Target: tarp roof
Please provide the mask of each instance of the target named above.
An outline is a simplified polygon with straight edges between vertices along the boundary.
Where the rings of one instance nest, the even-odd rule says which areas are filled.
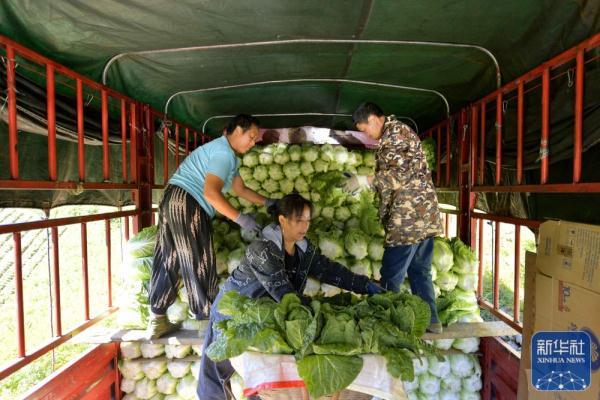
[[[106,72],[107,85],[163,111],[169,98],[177,92],[271,81],[296,80],[251,86],[190,93],[175,96],[169,106],[169,115],[198,129],[213,115],[240,113],[351,113],[360,102],[368,99],[379,103],[386,112],[414,118],[422,131],[445,117],[445,103],[437,93],[389,87],[379,87],[351,81],[363,81],[418,88],[439,92],[447,98],[451,112],[495,89],[497,72],[492,58],[481,49],[470,47],[436,46],[417,44],[335,43],[281,43],[267,45],[202,49],[145,54],[127,54],[134,52],[175,48],[303,39],[421,41],[482,46],[497,59],[503,82],[507,82],[600,30],[599,12],[600,3],[596,1],[480,1],[410,1],[282,0],[224,1],[98,0],[92,2],[3,0],[0,4],[0,33],[5,35],[97,81],[101,81],[104,68],[111,58],[123,53]],[[265,127],[289,127],[303,125],[343,128],[351,127],[348,117],[262,117]],[[207,125],[208,133],[217,134],[221,125],[216,120]]]

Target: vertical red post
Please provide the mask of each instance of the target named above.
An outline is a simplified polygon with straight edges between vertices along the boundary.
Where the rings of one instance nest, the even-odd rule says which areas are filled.
[[[513,304],[514,316],[513,321],[518,323],[520,319],[520,274],[521,270],[520,261],[521,225],[515,225],[515,243],[514,252],[515,250],[514,259],[514,300]]]
[[[450,187],[451,169],[451,160],[450,139],[450,135],[451,129],[450,120],[447,120],[446,125],[446,157],[447,161],[446,166],[446,184],[445,182],[446,187]]]
[[[167,126],[165,125],[163,128],[163,181],[163,185],[167,186],[169,175],[169,154],[168,149],[169,131]]]
[[[576,78],[575,85],[576,89],[575,93],[574,128],[574,147],[573,170],[573,183],[579,183],[581,179],[582,151],[583,119],[584,78],[585,71],[584,68],[584,50],[578,50],[576,57]]]
[[[193,146],[195,150],[198,147],[197,142],[198,142],[197,138],[198,140],[198,132],[196,131],[194,131],[194,146]]]
[[[478,278],[477,297],[481,299],[483,292],[483,258],[484,250],[483,252],[484,238],[484,225],[485,221],[482,219],[478,219]]]
[[[189,130],[186,126],[185,131],[185,152],[186,156],[189,155]]]
[[[121,99],[121,145],[122,149],[121,153],[122,173],[122,182],[126,183],[128,178],[127,165],[127,107],[125,99]]]
[[[496,221],[495,223],[495,227],[494,256],[494,262],[493,285],[493,306],[495,310],[499,310],[499,284],[500,262],[500,234],[501,236],[500,227],[500,222]]]
[[[110,222],[111,222],[108,218],[105,222],[105,238],[107,253],[107,270],[108,294],[107,303],[109,308],[113,307],[112,306],[112,260],[111,237],[111,227]]]
[[[48,63],[46,66],[46,82],[47,114],[48,152],[48,162],[49,180],[53,181],[57,181],[57,160],[56,137],[56,125],[55,102],[55,76],[54,67]]]
[[[129,217],[130,216],[125,216],[124,219],[124,232],[126,241],[128,241],[130,236]]]
[[[108,97],[106,89],[101,89],[101,102],[102,124],[103,151],[103,178],[105,182],[110,180],[109,153],[109,140],[108,117]]]
[[[502,167],[501,169],[502,161],[502,136],[503,102],[503,97],[502,92],[499,92],[496,99],[496,163],[495,184],[500,186],[502,179]]]
[[[56,328],[56,332],[55,336],[59,337],[62,336],[61,306],[60,281],[59,254],[59,242],[58,227],[52,227],[51,230],[52,252],[53,256],[53,269],[52,273],[53,285],[53,312],[54,324]]]
[[[78,163],[79,181],[84,183],[85,179],[85,153],[84,130],[84,118],[83,95],[83,84],[81,79],[77,79],[76,84],[76,93],[77,103],[77,120],[78,142]]]
[[[135,102],[131,102],[130,105],[130,172],[132,183],[136,183],[138,178],[137,157],[137,123],[136,110],[137,106]]]
[[[8,45],[6,46],[7,62],[7,82],[8,122],[9,136],[8,140],[9,144],[9,157],[10,173],[11,179],[19,179],[18,141],[16,95],[15,59],[14,49]]]
[[[477,181],[477,176],[478,168],[477,170],[478,160],[478,149],[479,129],[478,124],[479,120],[479,116],[478,112],[479,110],[478,106],[475,105],[471,107],[471,139],[470,168],[471,174],[470,181],[470,185],[475,185]]]
[[[441,184],[441,124],[437,126],[437,150],[436,181],[436,185],[439,187]]]
[[[176,169],[179,165],[179,126],[176,122],[175,127],[175,161]]]
[[[85,222],[81,224],[81,238],[82,260],[82,276],[83,280],[84,302],[84,317],[86,321],[90,319],[89,294],[89,287],[88,264],[87,237],[87,225]]]
[[[522,81],[518,81],[517,116],[517,180],[517,184],[522,184],[523,170],[523,140],[524,118],[524,85]]]
[[[486,104],[484,100],[481,105],[481,123],[480,125],[481,129],[480,144],[479,167],[479,184],[483,186],[485,179],[485,148],[486,126]]]
[[[24,357],[26,352],[25,343],[24,311],[23,294],[22,258],[21,237],[21,232],[13,233],[15,266],[14,268],[15,276],[15,285],[17,328],[17,352],[19,357]]]
[[[542,127],[540,147],[541,173],[540,183],[543,184],[547,183],[548,178],[549,158],[549,128],[550,96],[550,72],[549,68],[545,68],[542,74]]]

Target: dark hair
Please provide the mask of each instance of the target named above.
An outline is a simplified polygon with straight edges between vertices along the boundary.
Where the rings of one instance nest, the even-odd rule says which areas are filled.
[[[231,135],[238,126],[241,127],[243,132],[245,132],[253,126],[259,127],[259,121],[257,118],[247,114],[238,114],[229,121],[225,128],[226,135]]]
[[[291,193],[278,200],[275,204],[269,207],[267,211],[273,218],[275,223],[279,224],[279,216],[282,215],[287,218],[301,215],[306,207],[308,206],[312,216],[313,210],[313,206],[311,202],[297,193]]]
[[[355,124],[368,122],[369,116],[374,115],[378,117],[385,116],[381,108],[375,104],[370,102],[364,102],[358,106],[358,107],[354,112],[352,116]]]

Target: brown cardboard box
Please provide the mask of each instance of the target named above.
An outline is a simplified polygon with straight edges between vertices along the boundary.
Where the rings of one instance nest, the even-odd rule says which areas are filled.
[[[531,368],[531,361],[530,357],[531,353],[530,344],[533,333],[535,320],[535,297],[536,291],[535,278],[537,273],[536,268],[536,253],[527,252],[525,256],[524,303],[522,339],[522,347],[518,383],[518,399],[523,400],[528,398],[529,384],[530,380],[525,371]]]
[[[529,384],[529,399],[557,399],[566,400],[583,399],[596,400],[600,399],[600,365],[599,354],[600,350],[598,346],[600,335],[600,294],[579,286],[538,272],[535,278],[535,318],[534,331],[554,330],[558,331],[575,330],[585,330],[590,334],[592,341],[592,381],[590,387],[585,392],[538,392]],[[542,269],[540,263],[540,258],[538,253],[537,261],[538,269]],[[530,368],[528,372],[528,382],[530,382]]]
[[[540,225],[540,238],[537,256],[537,266],[539,271],[547,275],[591,290],[600,293],[600,226],[575,223],[563,221],[548,221]]]

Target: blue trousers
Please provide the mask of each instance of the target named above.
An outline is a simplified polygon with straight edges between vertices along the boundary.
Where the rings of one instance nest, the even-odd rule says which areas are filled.
[[[385,247],[382,261],[381,274],[381,284],[388,290],[398,292],[401,285],[408,274],[412,293],[422,298],[431,308],[431,323],[439,322],[435,300],[435,294],[433,286],[431,271],[434,239],[430,237],[416,244]]]

